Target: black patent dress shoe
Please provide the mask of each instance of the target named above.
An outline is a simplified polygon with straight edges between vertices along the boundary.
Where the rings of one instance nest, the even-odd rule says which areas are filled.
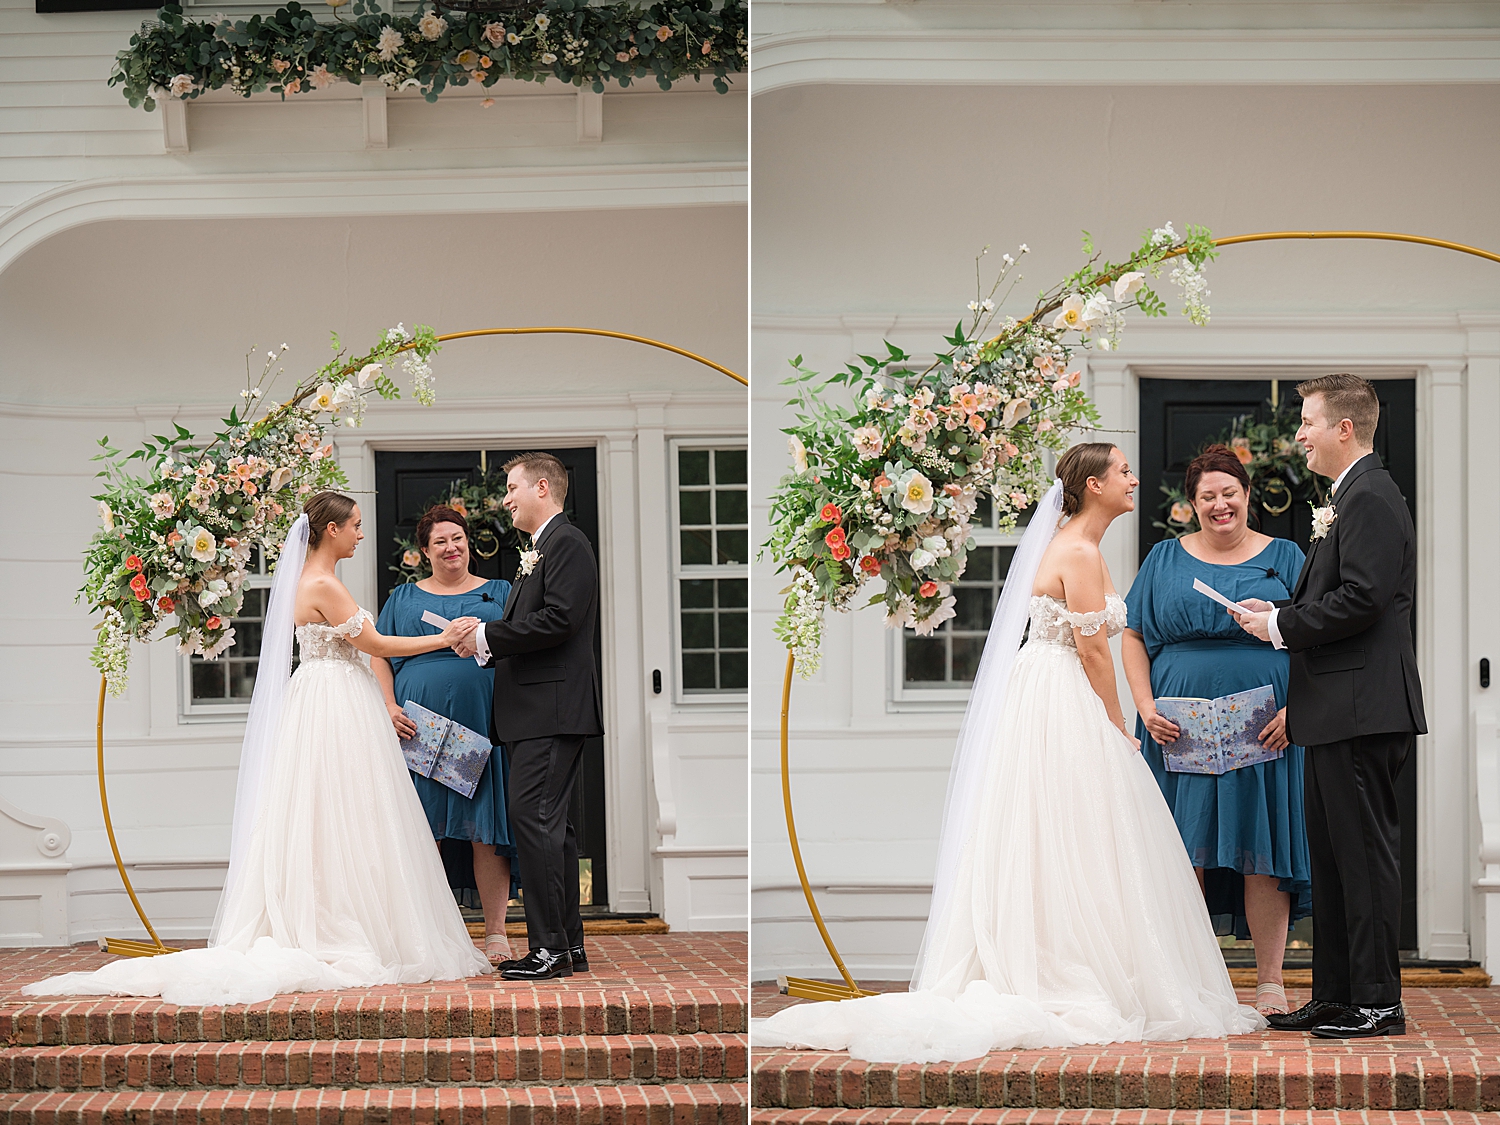
[[[1349,1010],[1347,1005],[1332,1002],[1313,1000],[1294,1012],[1266,1016],[1270,1028],[1274,1030],[1306,1032],[1331,1018],[1337,1013]]]
[[[570,948],[569,952],[572,962],[572,967],[575,972],[584,973],[589,972],[589,967],[586,954],[584,947],[581,944]]]
[[[1338,1013],[1333,1013],[1310,1029],[1312,1035],[1323,1038],[1344,1039],[1399,1035],[1407,1034],[1403,1006],[1399,1003],[1383,1007],[1350,1007]]]
[[[554,951],[540,948],[531,950],[524,958],[499,971],[504,980],[523,981],[536,981],[571,976],[574,970],[571,958],[567,950]]]

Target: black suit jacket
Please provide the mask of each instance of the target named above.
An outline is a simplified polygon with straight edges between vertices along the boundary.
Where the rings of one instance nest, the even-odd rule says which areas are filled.
[[[1303,746],[1328,744],[1371,734],[1426,731],[1421,687],[1412,644],[1411,617],[1415,591],[1416,544],[1412,518],[1396,484],[1373,452],[1351,466],[1332,500],[1337,514],[1326,536],[1312,543],[1291,600],[1278,610],[1277,625],[1290,656],[1287,721],[1289,740]]]
[[[599,735],[603,733],[600,681],[594,650],[599,598],[598,564],[586,536],[560,513],[545,527],[535,547],[542,554],[531,574],[518,576],[501,619],[484,625],[495,672],[493,726],[497,741],[507,742],[558,735]]]

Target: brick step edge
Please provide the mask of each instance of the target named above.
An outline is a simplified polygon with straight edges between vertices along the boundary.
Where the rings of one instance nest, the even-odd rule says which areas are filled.
[[[747,995],[743,989],[510,991],[499,988],[466,993],[404,996],[314,994],[248,1006],[180,1007],[159,1001],[93,997],[25,1002],[0,1012],[0,1043],[24,1046],[127,1043],[573,1035],[736,1033],[747,1031]]]
[[[1052,1056],[1019,1060],[1005,1054],[961,1063],[883,1064],[851,1060],[847,1055],[753,1051],[752,1074],[755,1103],[761,1107],[1030,1108],[1300,1110],[1310,1109],[1475,1111],[1500,1109],[1500,1065],[1473,1057],[1391,1056],[1178,1056]]]
[[[1390,1111],[1344,1110],[1335,1111],[1279,1110],[1264,1111],[1214,1110],[1182,1111],[1146,1109],[1039,1109],[1035,1108],[977,1109],[959,1107],[946,1109],[752,1109],[751,1120],[755,1125],[984,1125],[1493,1125],[1493,1116],[1451,1111]]]
[[[464,1084],[485,1085],[559,1085],[745,1081],[748,1077],[748,1049],[745,1035],[701,1033],[689,1036],[606,1036],[507,1038],[337,1040],[170,1044],[92,1045],[0,1049],[0,1092],[136,1090],[346,1088]]]
[[[92,1125],[125,1121],[133,1125],[285,1125],[433,1125],[440,1120],[473,1125],[593,1125],[744,1125],[749,1116],[744,1084],[681,1084],[649,1086],[406,1089],[396,1090],[239,1092],[205,1091],[166,1093],[48,1093],[0,1095],[0,1125]]]

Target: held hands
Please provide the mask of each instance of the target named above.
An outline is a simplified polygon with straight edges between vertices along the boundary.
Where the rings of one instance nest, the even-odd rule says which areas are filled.
[[[1261,641],[1270,642],[1269,621],[1270,614],[1276,610],[1272,603],[1259,599],[1243,599],[1239,604],[1246,612],[1240,613],[1229,611],[1245,631]]]
[[[407,715],[399,704],[393,703],[387,703],[387,709],[393,723],[398,739],[404,740],[413,737],[416,733],[416,726],[412,719]]]
[[[1289,744],[1289,739],[1286,732],[1286,708],[1282,708],[1263,730],[1258,737],[1268,750],[1275,751],[1285,750]]]
[[[441,635],[442,642],[457,652],[460,645],[471,642],[474,631],[480,623],[478,618],[470,616],[453,619],[445,628]],[[473,650],[471,645],[469,654],[472,655]],[[459,655],[465,655],[461,651]]]

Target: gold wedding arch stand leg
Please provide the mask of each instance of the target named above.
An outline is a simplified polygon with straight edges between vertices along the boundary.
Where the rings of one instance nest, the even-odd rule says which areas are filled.
[[[152,940],[148,942],[118,938],[99,938],[100,950],[123,956],[154,956],[178,951],[161,941],[150,921],[132,885],[120,854],[109,810],[104,764],[104,720],[107,680],[101,676],[96,725],[97,761],[100,799],[104,822],[119,875],[139,918]],[[623,340],[657,348],[685,357],[725,375],[744,386],[748,386],[748,379],[732,370],[695,353],[670,344],[642,336],[610,330],[563,326],[541,326],[473,330],[436,336],[438,342],[487,336],[543,334],[587,335]],[[411,344],[398,350],[409,350]]]
[[[843,979],[843,984],[805,978],[783,977],[778,980],[780,991],[791,996],[815,1000],[845,1000],[874,994],[860,988],[846,967],[828,931],[817,905],[806,874],[795,829],[790,788],[789,745],[788,727],[790,699],[795,657],[788,651],[782,697],[780,737],[782,792],[788,836],[798,876],[811,915],[828,952]],[[1500,264],[1500,255],[1455,242],[1401,233],[1365,231],[1280,231],[1255,233],[1216,239],[1214,245],[1218,247],[1265,241],[1296,239],[1353,239],[1404,242],[1430,246],[1468,254]],[[1181,255],[1180,250],[1169,257]]]

